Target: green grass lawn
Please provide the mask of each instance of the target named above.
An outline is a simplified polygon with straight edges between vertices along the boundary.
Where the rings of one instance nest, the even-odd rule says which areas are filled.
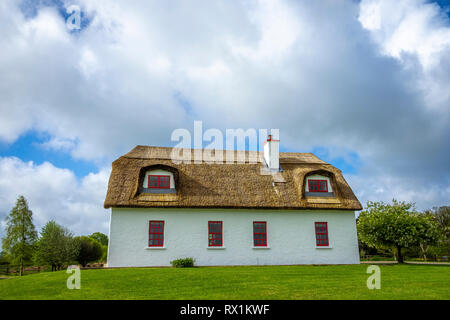
[[[346,265],[344,266],[270,266],[248,267],[205,267],[181,269],[167,268],[142,268],[81,270],[81,290],[69,290],[66,286],[66,281],[69,275],[64,271],[42,273],[0,280],[0,299],[450,299],[450,266],[414,265],[381,265],[381,290],[369,290],[365,284],[369,274],[366,274],[367,265]]]

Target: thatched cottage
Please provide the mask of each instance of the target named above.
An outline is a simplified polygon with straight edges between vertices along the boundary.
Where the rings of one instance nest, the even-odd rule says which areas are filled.
[[[264,144],[265,152],[244,152],[245,162],[215,163],[206,158],[200,163],[176,163],[171,160],[172,148],[138,146],[125,155],[114,161],[104,206],[111,209],[108,261],[108,267],[139,266],[168,266],[172,260],[185,257],[194,257],[197,265],[276,265],[299,264],[359,264],[359,256],[354,212],[363,208],[342,175],[341,171],[310,153],[278,153],[278,141],[270,139]]]

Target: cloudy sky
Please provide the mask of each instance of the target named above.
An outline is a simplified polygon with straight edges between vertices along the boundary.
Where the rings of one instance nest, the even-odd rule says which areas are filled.
[[[0,220],[8,214],[19,194],[23,194],[29,201],[38,228],[51,218],[80,234],[108,231],[109,211],[102,208],[112,161],[138,144],[174,146],[169,137],[175,128],[193,129],[193,120],[201,120],[206,128],[279,128],[282,151],[311,152],[340,168],[362,203],[371,200],[389,201],[393,198],[416,202],[418,209],[450,204],[450,2],[444,1],[408,0],[234,1],[208,1],[0,0]],[[66,24],[69,5],[79,5],[81,9],[81,30],[69,30]]]

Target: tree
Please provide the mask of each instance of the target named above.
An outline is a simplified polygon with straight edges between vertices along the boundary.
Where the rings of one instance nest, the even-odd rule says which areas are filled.
[[[0,265],[4,265],[9,264],[8,258],[7,258],[5,253],[2,250],[0,253]]]
[[[403,202],[399,202],[394,199],[392,204],[386,204],[382,202],[374,202],[368,201],[366,210],[362,211],[359,217],[357,227],[361,241],[372,247],[383,249],[397,249],[397,261],[403,264],[402,248],[407,248],[411,246],[418,246],[421,244],[431,244],[436,242],[439,237],[437,222],[432,217],[415,211],[414,204]]]
[[[10,259],[12,264],[20,264],[20,276],[23,276],[23,265],[31,260],[33,253],[35,243],[37,239],[37,233],[32,220],[32,211],[28,208],[28,204],[26,200],[23,196],[19,196],[15,206],[11,211],[9,215],[6,219],[6,235],[2,242],[2,247]]]
[[[102,244],[104,246],[108,246],[108,236],[100,232],[96,232],[89,236],[92,238],[96,240]]]
[[[109,246],[106,246],[102,245],[102,255],[100,259],[101,262],[105,262],[107,261],[108,247]]]
[[[80,236],[75,238],[75,240],[79,249],[76,259],[84,268],[88,263],[99,260],[102,256],[102,247],[100,243],[96,240],[86,236]]]
[[[74,260],[77,255],[78,251],[77,243],[73,240],[73,234],[66,228],[59,225],[54,221],[50,221],[42,228],[41,237],[37,243],[37,248],[35,256],[36,262],[41,264],[50,265],[53,271],[59,270],[66,264],[70,263],[70,261]]]
[[[434,207],[430,210],[426,210],[425,214],[429,215],[435,219],[438,225],[439,232],[441,236],[437,244],[433,246],[421,247],[424,258],[426,252],[432,253],[436,256],[441,255],[450,255],[450,206],[442,206],[440,207]]]
[[[94,239],[98,241],[102,246],[102,255],[100,259],[100,261],[104,262],[107,260],[108,244],[108,236],[100,232],[96,232],[89,236],[89,237]]]
[[[442,206],[440,207],[434,207],[431,213],[434,215],[439,225],[439,228],[442,232],[445,238],[448,239],[450,238],[450,206]]]

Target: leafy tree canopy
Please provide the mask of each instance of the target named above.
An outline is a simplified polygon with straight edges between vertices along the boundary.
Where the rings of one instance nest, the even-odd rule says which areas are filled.
[[[432,210],[427,210],[426,213],[434,216],[436,220],[439,225],[439,228],[443,235],[446,239],[450,238],[450,206],[442,206],[440,207],[435,207],[434,206]]]
[[[108,244],[108,236],[100,232],[96,232],[89,236],[92,238],[96,240],[102,244],[103,246],[107,246]]]
[[[437,221],[439,230],[441,237],[438,242],[437,245],[433,246],[426,247],[427,251],[432,254],[436,256],[440,255],[443,256],[450,256],[450,206],[442,206],[440,207],[435,207],[431,210],[427,210],[425,213],[433,217]]]
[[[5,264],[9,264],[9,263],[8,259],[6,255],[2,250],[0,253],[0,265]]]
[[[383,249],[388,248],[396,248],[399,263],[404,261],[401,253],[401,249],[422,244],[430,244],[436,242],[439,237],[439,234],[436,220],[431,216],[421,213],[416,212],[414,204],[398,201],[394,199],[391,205],[383,202],[373,202],[369,201],[365,210],[360,213],[357,225],[358,231],[361,241],[372,247]]]

